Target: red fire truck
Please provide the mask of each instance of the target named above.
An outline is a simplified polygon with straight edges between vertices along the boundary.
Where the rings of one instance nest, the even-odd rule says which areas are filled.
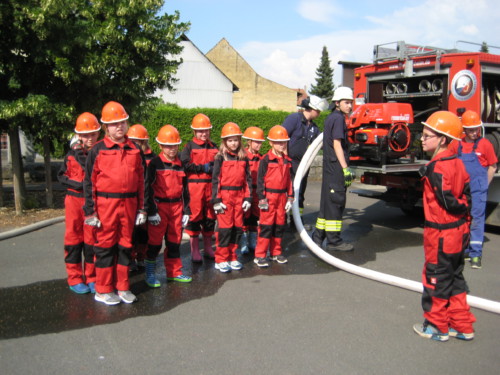
[[[359,191],[363,195],[369,194],[401,208],[406,212],[412,212],[421,205],[422,190],[418,170],[425,162],[420,143],[421,123],[432,113],[439,110],[448,110],[459,116],[468,109],[474,110],[481,115],[484,126],[485,137],[489,139],[500,159],[500,55],[482,52],[474,52],[413,45],[400,41],[374,46],[373,63],[354,69],[354,109],[348,125],[348,134],[351,144],[351,162],[363,184],[386,186],[386,190],[377,194]],[[500,225],[500,209],[497,209],[500,199],[500,177],[498,172],[489,190],[487,223]]]

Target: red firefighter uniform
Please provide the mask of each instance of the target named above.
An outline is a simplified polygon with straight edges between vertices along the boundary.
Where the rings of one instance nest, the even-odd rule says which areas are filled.
[[[89,284],[96,281],[94,259],[94,228],[84,224],[84,213],[83,209],[84,203],[83,186],[85,162],[87,158],[87,154],[83,148],[70,150],[66,156],[58,174],[58,181],[67,189],[65,200],[65,225],[66,227],[64,241],[65,259],[66,269],[68,276],[68,284],[71,286],[83,283]],[[84,266],[82,270],[82,250],[84,257]]]
[[[215,214],[210,203],[212,190],[212,175],[214,159],[218,151],[217,146],[210,141],[203,141],[193,138],[193,140],[187,143],[181,154],[180,158],[187,174],[190,199],[190,205],[191,213],[190,220],[185,230],[191,237],[198,236],[201,232],[205,238],[214,235],[215,221]]]
[[[448,332],[449,327],[455,328],[458,332],[473,333],[472,323],[476,321],[466,301],[467,285],[462,273],[464,266],[464,250],[467,245],[469,236],[468,210],[470,201],[469,178],[463,163],[448,149],[435,156],[422,172],[424,187],[424,208],[426,220],[424,226],[424,245],[425,261],[422,276],[423,288],[422,305],[424,312],[424,317],[442,332]]]
[[[165,238],[164,263],[166,269],[167,277],[176,277],[182,275],[182,263],[180,257],[180,245],[182,238],[182,216],[191,214],[189,206],[190,201],[186,174],[179,158],[171,162],[161,152],[160,155],[154,158],[148,166],[146,176],[146,184],[145,199],[148,216],[160,215],[162,221],[157,225],[148,225],[148,242],[147,259],[155,260],[161,249],[163,238]]]
[[[144,210],[144,176],[145,166],[142,152],[126,135],[124,143],[116,144],[107,136],[90,150],[86,165],[86,173],[84,183],[85,205],[84,209],[86,216],[97,215],[102,224],[96,231],[96,243],[94,248],[96,255],[96,293],[110,293],[116,290],[123,291],[129,290],[129,279],[128,275],[131,256],[132,236],[137,212]]]
[[[259,200],[257,193],[257,179],[258,173],[259,163],[262,157],[262,154],[255,154],[251,153],[247,148],[246,152],[249,162],[252,184],[251,195],[252,199],[251,203],[251,207],[244,215],[244,231],[256,232],[258,228],[258,222],[260,214],[260,210],[258,206]]]
[[[143,261],[147,247],[148,241],[148,223],[135,227],[133,234],[133,241],[132,259],[136,259],[138,261]],[[146,165],[147,168],[151,161],[156,155],[150,148],[143,152]]]
[[[218,155],[215,159],[212,182],[212,205],[218,203],[223,203],[226,207],[223,213],[217,214],[218,228],[216,242],[215,263],[231,262],[237,260],[237,256],[236,252],[240,238],[243,232],[243,210],[242,205],[244,201],[251,202],[251,197],[250,188],[252,184],[249,162],[247,158],[239,161],[236,154],[229,151],[226,153],[228,161],[223,159],[222,155]]]
[[[265,258],[267,255],[268,248],[272,257],[280,255],[282,251],[281,243],[285,228],[286,218],[285,206],[289,197],[294,198],[291,177],[291,160],[288,156],[278,157],[271,150],[260,159],[257,183],[257,192],[259,200],[268,199],[269,210],[260,210],[260,218],[258,239],[255,254],[255,258]]]

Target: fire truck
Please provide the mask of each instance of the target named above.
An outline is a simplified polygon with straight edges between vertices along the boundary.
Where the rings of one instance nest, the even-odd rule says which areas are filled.
[[[482,52],[469,52],[456,49],[448,49],[408,44],[402,41],[374,46],[373,63],[354,69],[354,107],[348,123],[348,135],[351,145],[351,164],[363,184],[384,186],[385,191],[362,190],[354,191],[359,194],[385,200],[388,204],[399,206],[405,213],[413,213],[421,208],[422,187],[418,171],[427,160],[422,151],[420,139],[423,121],[432,113],[439,110],[448,110],[459,116],[467,110],[473,110],[480,114],[484,125],[484,135],[492,144],[500,160],[500,55]],[[500,225],[500,176],[498,171],[489,189],[487,224]],[[473,44],[468,42],[460,41],[456,43]]]

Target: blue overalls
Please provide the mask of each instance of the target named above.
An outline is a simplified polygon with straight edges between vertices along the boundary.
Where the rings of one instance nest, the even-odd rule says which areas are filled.
[[[471,153],[462,153],[462,142],[460,142],[458,149],[458,156],[463,162],[470,177],[470,185],[472,202],[471,213],[472,220],[470,230],[470,239],[469,248],[464,251],[469,253],[470,257],[481,257],[484,237],[485,215],[488,185],[487,168],[480,164],[476,151],[479,141],[483,138],[478,138],[474,143],[473,149]]]

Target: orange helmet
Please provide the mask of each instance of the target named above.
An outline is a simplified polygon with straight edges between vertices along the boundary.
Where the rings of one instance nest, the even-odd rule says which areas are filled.
[[[227,122],[223,127],[221,133],[221,138],[227,138],[233,136],[242,136],[242,133],[239,126],[235,123],[231,122]]]
[[[256,141],[265,141],[264,135],[264,131],[258,127],[252,126],[248,128],[247,128],[243,134],[243,138],[246,139]]]
[[[463,114],[461,118],[462,124],[464,128],[474,128],[482,126],[482,122],[477,112],[470,110],[466,110]]]
[[[102,123],[114,123],[123,121],[128,119],[129,117],[123,106],[119,103],[113,101],[109,101],[111,102],[106,103],[102,109],[101,120]]]
[[[274,125],[270,130],[268,134],[268,140],[273,141],[289,141],[289,137],[287,131],[283,126],[279,125]]]
[[[178,130],[173,126],[168,124],[166,125],[165,125],[160,129],[156,138],[157,143],[161,145],[177,145],[182,143]]]
[[[148,140],[149,138],[148,132],[146,128],[143,125],[139,124],[135,124],[128,129],[127,135],[130,139],[141,140]]]
[[[460,140],[463,131],[462,124],[460,120],[456,115],[451,112],[447,111],[437,111],[432,114],[426,121],[421,123],[424,125],[438,133],[456,140]]]
[[[76,124],[74,131],[75,133],[80,134],[92,133],[100,130],[101,126],[99,123],[97,117],[92,114],[88,112],[84,112],[77,117]]]
[[[193,117],[192,122],[191,128],[197,130],[207,130],[212,128],[212,125],[210,120],[209,117],[201,113],[199,113]]]

